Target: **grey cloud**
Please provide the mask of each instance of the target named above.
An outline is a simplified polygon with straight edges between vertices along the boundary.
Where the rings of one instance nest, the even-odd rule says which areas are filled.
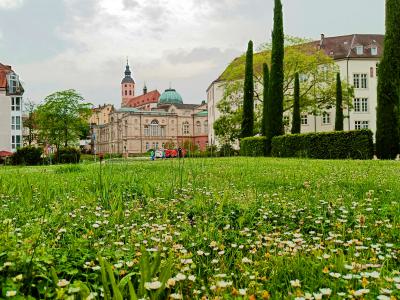
[[[167,59],[170,63],[175,64],[184,63],[182,64],[198,62],[211,61],[216,62],[229,60],[229,57],[233,58],[237,55],[240,54],[238,50],[232,49],[222,50],[216,47],[208,48],[198,47],[200,48],[195,48],[190,51],[188,51],[181,49],[176,51],[172,53],[167,54]]]
[[[20,7],[24,4],[24,0],[0,0],[0,10],[2,9],[6,10],[10,10],[15,9]]]
[[[126,9],[130,9],[138,7],[140,4],[139,5],[138,1],[134,0],[123,0],[123,4]]]
[[[120,101],[120,83],[124,70],[125,56],[129,54],[139,94],[145,80],[150,88],[157,88],[161,91],[168,87],[170,81],[188,103],[198,102],[206,97],[205,90],[211,82],[218,77],[231,60],[245,51],[248,40],[252,39],[257,45],[270,39],[271,33],[273,0],[179,0],[191,7],[189,17],[176,9],[177,0],[109,0],[109,5],[115,2],[116,10],[110,13],[102,8],[103,0],[24,0],[24,5],[17,9],[4,11],[0,9],[0,28],[4,36],[0,43],[1,61],[12,65],[26,82],[26,96],[36,100],[42,99],[49,93],[59,89],[76,88],[88,99],[95,103],[111,102],[118,105]],[[322,31],[331,36],[356,32],[382,33],[384,29],[384,0],[367,1],[363,0],[339,0],[330,5],[320,0],[284,0],[285,33],[290,35],[317,38]],[[118,12],[122,2],[123,10]]]

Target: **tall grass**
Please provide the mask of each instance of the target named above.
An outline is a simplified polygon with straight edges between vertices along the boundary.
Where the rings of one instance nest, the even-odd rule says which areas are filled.
[[[159,161],[124,161],[105,164],[88,164],[76,166],[34,167],[28,168],[0,167],[0,298],[13,294],[38,298],[64,298],[149,299],[219,297],[223,299],[257,297],[261,299],[291,299],[329,292],[331,298],[349,297],[371,299],[384,295],[399,296],[400,216],[398,176],[400,165],[395,162],[367,161],[327,161],[251,158],[223,158],[219,159],[190,159]]]

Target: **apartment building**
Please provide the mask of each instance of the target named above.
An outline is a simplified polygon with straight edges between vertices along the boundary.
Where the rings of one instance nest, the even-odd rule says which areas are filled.
[[[13,70],[11,66],[5,65],[0,63],[0,151],[14,152],[18,148],[23,145],[22,134],[23,125],[22,122],[23,98],[24,89],[23,88],[18,75]]]
[[[320,40],[312,42],[316,48],[322,50],[333,59],[339,68],[341,77],[354,87],[353,109],[345,111],[344,129],[348,130],[371,129],[375,135],[376,129],[377,85],[377,81],[379,62],[383,54],[384,46],[384,35],[374,34],[355,34],[331,37],[326,37],[323,33]],[[209,138],[210,144],[219,145],[218,139],[215,135],[213,127],[214,123],[221,115],[217,107],[218,102],[223,98],[224,92],[224,82],[220,79],[216,79],[209,87],[207,91],[209,126]],[[333,108],[320,115],[316,116],[310,113],[303,112],[301,119],[302,124],[301,129],[301,133],[316,132],[333,131],[335,122],[335,109]],[[285,124],[291,124],[291,112],[285,114]],[[290,131],[290,126],[287,126],[285,130]]]

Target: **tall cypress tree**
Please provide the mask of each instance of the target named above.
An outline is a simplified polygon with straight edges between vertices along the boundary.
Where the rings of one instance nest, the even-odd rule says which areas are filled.
[[[245,76],[244,89],[243,114],[242,124],[241,131],[241,138],[249,137],[253,136],[254,126],[254,90],[253,67],[253,42],[249,40],[248,47],[246,58]]]
[[[335,131],[343,131],[344,116],[343,113],[343,101],[342,84],[341,80],[340,73],[337,73],[336,84],[336,107],[335,126]]]
[[[386,0],[386,29],[384,54],[379,66],[378,87],[377,125],[376,142],[376,149],[378,158],[385,159],[394,159],[399,152],[399,128],[400,74],[400,0]]]
[[[301,131],[301,125],[300,104],[300,87],[299,74],[297,73],[295,74],[294,95],[293,116],[291,133],[294,134],[299,134]]]
[[[268,110],[271,104],[270,105],[269,96],[269,70],[268,66],[265,62],[263,65],[263,88],[264,86],[263,95],[263,106],[262,127],[262,136],[266,136],[268,124],[268,118],[269,118],[268,114]]]
[[[269,88],[269,96],[271,103],[271,109],[268,110],[269,115],[268,120],[267,134],[266,134],[269,145],[267,151],[270,151],[270,144],[273,137],[284,134],[283,117],[283,103],[284,95],[283,91],[284,73],[283,67],[284,55],[284,41],[283,18],[282,7],[281,0],[275,0],[274,17],[274,26],[272,34],[272,42],[271,65]]]

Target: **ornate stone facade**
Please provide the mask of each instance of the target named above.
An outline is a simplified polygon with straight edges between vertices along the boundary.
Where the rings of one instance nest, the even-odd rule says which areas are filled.
[[[208,144],[208,119],[207,104],[204,102],[200,104],[184,104],[180,95],[172,88],[167,89],[162,95],[157,91],[147,92],[147,88],[145,87],[141,96],[134,97],[134,92],[124,85],[127,84],[134,84],[128,65],[125,72],[125,77],[121,84],[122,86],[122,108],[118,109],[114,109],[109,112],[109,122],[102,124],[94,124],[93,127],[95,140],[94,145],[97,153],[108,153],[128,155],[133,154],[144,153],[151,149],[184,147],[190,144],[195,145],[199,150],[204,150]]]

